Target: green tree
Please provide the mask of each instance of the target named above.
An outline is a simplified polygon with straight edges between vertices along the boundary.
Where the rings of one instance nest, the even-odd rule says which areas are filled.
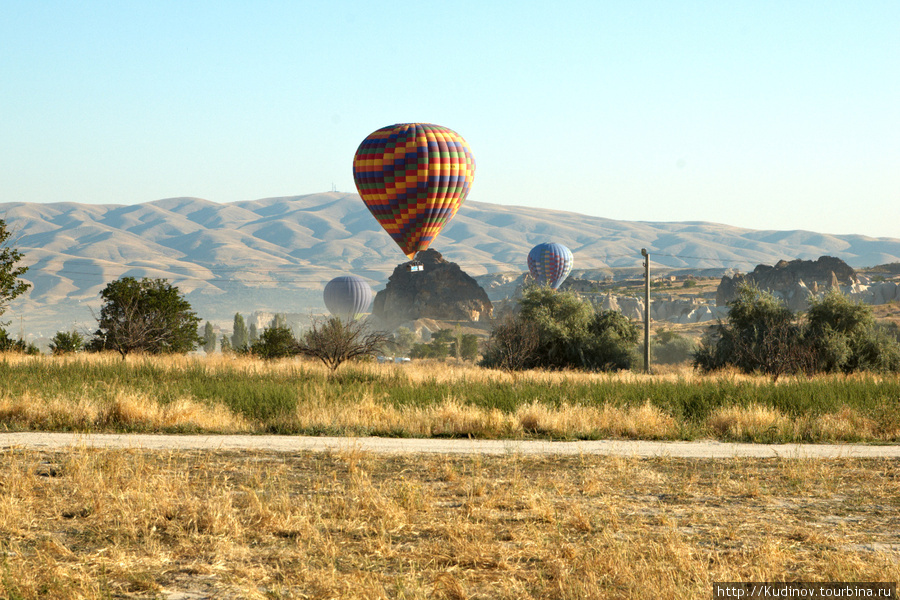
[[[787,373],[808,372],[814,369],[814,356],[794,315],[784,302],[769,292],[765,292],[752,285],[743,285],[739,288],[737,298],[728,303],[729,311],[727,322],[717,324],[705,335],[694,358],[694,365],[704,371],[709,371],[733,366],[746,373],[760,372],[776,378]]]
[[[812,299],[807,314],[806,335],[815,353],[817,361],[817,370],[827,372],[884,371],[900,371],[900,344],[888,334],[887,329],[877,327],[871,307],[860,302],[853,302],[838,290],[832,289],[820,299]]]
[[[23,255],[16,249],[9,247],[8,242],[11,235],[4,220],[0,219],[0,317],[5,312],[10,302],[18,296],[24,293],[30,288],[31,284],[17,279],[27,272],[28,266],[16,266],[16,263],[22,259]],[[9,323],[0,322],[0,327]]]
[[[407,327],[399,327],[394,333],[393,337],[390,344],[391,351],[398,353],[396,354],[404,355],[408,353],[419,338],[418,335]]]
[[[55,355],[60,355],[80,352],[84,345],[84,339],[78,332],[74,330],[70,332],[57,332],[50,342],[50,346],[51,352]]]
[[[696,344],[690,339],[670,330],[662,329],[656,333],[651,343],[653,362],[657,364],[677,364],[692,360],[693,356],[697,350]],[[640,344],[641,352],[644,344]]]
[[[227,334],[222,334],[220,341],[220,349],[223,354],[229,354],[233,352],[233,349],[231,345],[231,339]]]
[[[735,301],[730,302],[727,322],[716,325],[704,338],[694,358],[695,366],[706,371],[732,366],[748,373],[757,372],[770,375],[777,379],[781,374],[793,373],[878,371],[900,371],[900,344],[877,326],[870,306],[850,300],[838,290],[832,290],[819,299],[812,299],[805,320],[790,311],[781,300],[752,286],[742,286]]]
[[[203,343],[204,352],[208,355],[214,353],[216,348],[217,337],[215,333],[213,325],[208,321],[207,321],[204,328]]]
[[[108,284],[100,293],[103,303],[98,321],[98,328],[91,342],[92,349],[118,351],[124,359],[130,352],[144,352],[154,354],[185,353],[195,349],[202,340],[198,334],[199,319],[191,309],[190,305],[181,295],[178,289],[163,279],[144,278],[139,281],[131,277],[125,277]]]
[[[39,349],[33,344],[27,343],[22,339],[11,339],[5,329],[0,328],[0,352],[11,352],[22,353],[30,355],[36,355],[40,353]]]
[[[476,360],[478,356],[479,345],[478,340],[478,336],[474,334],[462,334],[460,341],[460,356],[463,360],[472,361]]]
[[[246,352],[249,348],[249,332],[243,317],[240,313],[236,313],[234,317],[233,328],[233,333],[231,337],[231,348],[236,352]]]
[[[483,366],[511,369],[542,368],[556,369],[577,368],[589,370],[607,370],[629,368],[638,336],[637,327],[621,314],[614,311],[595,313],[589,304],[581,300],[573,292],[558,292],[546,287],[532,287],[527,290],[520,301],[518,314],[496,327],[486,345],[482,362]]]
[[[283,313],[276,313],[270,322],[269,327],[272,328],[289,328],[286,315]]]
[[[267,359],[283,358],[295,355],[299,353],[297,342],[292,333],[291,329],[285,326],[279,326],[265,328],[262,334],[257,341],[252,344],[251,349],[254,355]]]
[[[248,342],[252,348],[253,344],[259,340],[259,331],[256,322],[251,322],[248,329]]]
[[[627,369],[631,367],[634,348],[637,344],[639,335],[637,326],[618,311],[608,310],[594,315],[589,322],[587,329],[588,334],[584,342],[584,365],[588,368],[595,370],[616,370]]]

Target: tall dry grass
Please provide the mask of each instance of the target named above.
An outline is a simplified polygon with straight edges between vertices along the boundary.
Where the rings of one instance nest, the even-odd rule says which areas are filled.
[[[93,431],[137,431],[362,435],[593,439],[611,437],[633,439],[683,439],[711,437],[723,440],[781,442],[900,441],[900,377],[869,375],[770,379],[731,372],[703,375],[684,369],[659,374],[558,372],[507,373],[464,365],[435,363],[404,365],[352,364],[333,374],[319,363],[300,360],[266,361],[233,355],[158,357],[92,355],[49,357],[10,355],[0,358],[0,428]]]

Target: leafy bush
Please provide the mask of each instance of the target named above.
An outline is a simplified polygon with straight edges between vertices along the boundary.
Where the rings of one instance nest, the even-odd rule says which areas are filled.
[[[21,353],[29,355],[36,355],[40,354],[40,350],[33,344],[27,343],[23,340],[15,340],[9,336],[5,329],[0,326],[0,352],[12,352]]]
[[[445,359],[449,354],[449,348],[446,342],[434,338],[428,343],[420,343],[414,344],[410,351],[410,358],[417,359]]]
[[[495,328],[486,346],[481,365],[512,370],[535,368],[561,369],[574,368],[589,370],[610,370],[630,368],[632,352],[638,340],[638,329],[631,321],[616,311],[594,312],[591,306],[570,292],[557,292],[547,287],[532,287],[526,291],[519,304],[519,314],[510,317]]]
[[[464,334],[460,337],[459,344],[459,355],[463,360],[474,361],[478,355],[479,345],[478,336],[474,334]]]
[[[677,364],[692,360],[698,348],[694,341],[679,334],[668,330],[661,330],[656,335],[654,340],[651,340],[651,348],[652,362],[656,364]]]
[[[474,334],[463,334],[459,326],[454,329],[443,329],[434,333],[429,343],[414,344],[410,352],[410,358],[425,358],[442,359],[452,356],[458,359],[469,360],[476,360],[478,352],[478,337]]]
[[[252,343],[251,352],[256,355],[266,359],[272,359],[283,358],[295,355],[299,353],[297,342],[288,326],[277,326],[266,328],[256,341]]]
[[[739,291],[738,298],[729,303],[730,310],[727,323],[719,323],[704,338],[694,358],[695,366],[707,372],[731,365],[747,373],[758,372],[775,376],[788,373],[879,371],[900,371],[900,345],[876,325],[870,307],[850,300],[836,290],[829,291],[822,299],[812,299],[805,321],[790,311],[781,300],[752,286],[744,285]]]
[[[742,285],[738,292],[738,298],[728,303],[729,309],[728,324],[718,324],[703,339],[694,361],[694,365],[706,372],[732,365],[747,373],[758,372],[778,377],[783,374],[812,370],[814,360],[811,352],[803,337],[801,328],[795,321],[795,316],[780,299],[751,285]]]
[[[60,355],[80,352],[83,348],[84,344],[84,339],[77,331],[65,332],[60,331],[55,334],[50,343],[50,349],[54,355]]]

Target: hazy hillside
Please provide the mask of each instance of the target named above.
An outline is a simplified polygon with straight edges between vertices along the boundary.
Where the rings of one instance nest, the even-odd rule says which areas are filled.
[[[176,198],[135,205],[34,204],[0,203],[0,215],[14,232],[14,246],[22,251],[30,268],[26,278],[35,285],[27,297],[16,301],[5,316],[12,320],[9,330],[48,335],[74,324],[84,329],[94,325],[90,310],[99,308],[99,292],[107,282],[124,275],[168,278],[180,287],[202,319],[229,323],[234,313],[261,310],[305,313],[322,310],[321,291],[327,281],[340,274],[352,273],[368,278],[377,290],[396,265],[406,259],[354,194],[326,193],[223,204],[192,198]],[[758,231],[701,222],[666,223],[618,221],[558,211],[467,202],[432,247],[473,275],[507,271],[524,271],[526,254],[535,244],[550,240],[563,243],[573,250],[577,269],[640,266],[640,248],[649,249],[654,266],[752,269],[756,264],[833,254],[856,268],[900,261],[900,239],[828,235],[802,231]]]

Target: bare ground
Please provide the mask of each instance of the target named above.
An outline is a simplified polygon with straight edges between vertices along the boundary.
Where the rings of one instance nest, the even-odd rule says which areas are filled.
[[[358,451],[393,454],[506,455],[597,455],[634,457],[709,458],[900,458],[900,445],[828,444],[770,444],[726,443],[710,440],[684,442],[617,440],[578,441],[453,439],[439,438],[327,437],[260,435],[170,435],[146,434],[99,434],[20,432],[16,433],[0,433],[0,449],[20,448],[25,449],[58,450],[72,447],[157,450],[251,450],[276,452],[323,451]]]

